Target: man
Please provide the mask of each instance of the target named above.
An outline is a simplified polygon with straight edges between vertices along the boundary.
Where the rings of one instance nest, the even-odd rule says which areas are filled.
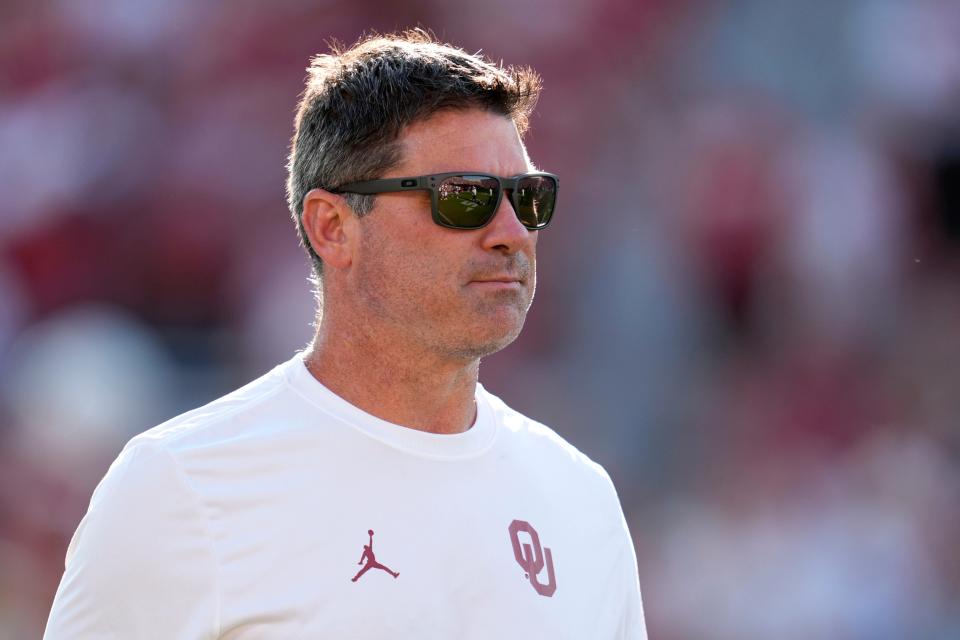
[[[521,140],[540,87],[533,71],[502,68],[416,32],[374,38],[314,59],[298,113],[289,164],[288,201],[304,245],[313,262],[321,308],[316,336],[308,350],[232,394],[142,434],[128,444],[97,489],[67,553],[66,570],[48,621],[47,638],[645,638],[634,551],[614,488],[605,472],[547,428],[509,409],[477,383],[479,359],[506,346],[518,335],[534,294],[536,237],[554,213],[557,178],[534,170]],[[356,550],[369,537],[362,562],[385,571],[356,571]]]

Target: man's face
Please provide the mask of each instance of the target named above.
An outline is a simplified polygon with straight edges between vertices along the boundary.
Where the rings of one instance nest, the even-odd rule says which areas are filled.
[[[432,222],[429,191],[378,194],[374,209],[360,221],[361,236],[357,256],[350,275],[355,304],[361,305],[364,312],[418,346],[444,357],[469,360],[493,353],[513,341],[520,332],[535,291],[535,249],[537,234],[522,227],[506,194],[490,224],[474,231],[444,228]],[[474,171],[507,177],[528,171],[532,168],[513,121],[508,118],[479,110],[444,111],[409,127],[401,137],[402,163],[383,177],[415,176],[454,171]]]

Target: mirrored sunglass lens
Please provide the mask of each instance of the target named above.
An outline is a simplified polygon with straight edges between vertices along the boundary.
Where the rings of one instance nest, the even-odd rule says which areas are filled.
[[[556,184],[553,178],[545,176],[533,176],[519,180],[515,197],[517,202],[517,214],[522,224],[530,228],[539,228],[544,226],[548,223],[553,212],[556,198]]]
[[[438,186],[438,211],[442,219],[452,226],[468,228],[482,227],[489,219],[497,204],[498,181],[488,176],[478,176],[464,175],[445,178]]]

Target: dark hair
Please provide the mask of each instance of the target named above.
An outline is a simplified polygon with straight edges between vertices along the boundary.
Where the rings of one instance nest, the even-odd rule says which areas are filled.
[[[302,223],[303,198],[313,188],[332,189],[349,182],[378,178],[401,161],[398,140],[405,127],[445,109],[481,108],[513,119],[521,135],[526,132],[529,116],[539,96],[541,78],[530,68],[503,67],[492,63],[478,53],[471,55],[454,46],[437,42],[429,32],[417,29],[395,34],[366,36],[347,50],[334,43],[329,54],[315,55],[307,69],[308,74],[295,119],[295,131],[288,160],[287,201],[301,241],[311,259],[318,286],[323,263],[310,245]],[[359,217],[370,212],[375,195],[344,194],[349,205]]]

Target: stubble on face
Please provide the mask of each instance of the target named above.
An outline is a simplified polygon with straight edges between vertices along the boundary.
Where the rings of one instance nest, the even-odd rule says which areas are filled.
[[[477,295],[465,294],[464,298],[471,304],[477,317],[499,320],[507,330],[498,339],[495,335],[485,344],[477,344],[473,349],[462,352],[477,358],[491,354],[503,348],[514,341],[521,331],[535,294],[536,278],[535,256],[517,253],[491,263],[481,262],[469,263],[465,270],[467,274],[464,278],[468,283],[464,288],[469,292],[471,288],[477,288],[476,282],[508,273],[520,280],[520,286],[513,288],[500,288]]]
[[[443,358],[464,361],[475,360],[499,351],[515,340],[521,331],[535,293],[536,279],[535,256],[521,253],[468,259],[457,265],[443,259],[431,259],[425,254],[417,255],[421,244],[395,240],[390,243],[387,234],[373,233],[366,235],[361,253],[378,256],[378,260],[365,260],[357,275],[363,284],[357,288],[357,299],[377,321],[369,327],[374,330],[389,330]],[[504,274],[514,274],[521,282],[519,287],[487,289],[475,283]]]

